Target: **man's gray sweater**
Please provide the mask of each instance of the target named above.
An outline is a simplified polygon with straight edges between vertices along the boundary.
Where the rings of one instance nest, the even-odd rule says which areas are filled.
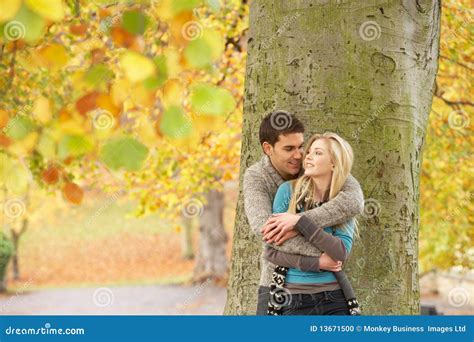
[[[323,228],[343,223],[362,212],[364,204],[363,194],[360,185],[353,176],[349,175],[343,187],[336,197],[319,207],[306,211],[302,215],[295,228],[302,234],[286,241],[280,246],[269,244],[276,249],[287,253],[318,257],[322,251],[314,245],[328,244],[343,243],[339,239],[335,238],[324,232]],[[249,167],[244,174],[243,189],[245,211],[250,227],[258,239],[262,240],[263,236],[260,230],[272,213],[273,201],[278,188],[285,181],[272,165],[268,156],[264,155],[261,160]],[[272,273],[276,265],[271,263],[264,258],[262,252],[261,259],[261,271],[260,286],[270,286]]]

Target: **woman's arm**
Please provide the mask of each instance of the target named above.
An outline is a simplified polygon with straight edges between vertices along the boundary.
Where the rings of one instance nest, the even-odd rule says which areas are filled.
[[[345,228],[336,228],[334,235],[326,232],[322,229],[316,226],[312,221],[305,217],[301,217],[299,222],[300,228],[299,230],[307,240],[334,259],[340,261],[345,261],[349,255],[352,246],[354,230],[355,230],[355,223],[353,218],[347,223]]]
[[[319,257],[321,251],[315,246],[305,239],[302,235],[298,234],[297,236],[288,240],[284,244],[277,246],[271,243],[265,244],[279,250],[291,254],[297,254],[314,257]],[[273,202],[272,211],[274,213],[283,213],[287,211],[291,197],[291,184],[288,182],[284,182],[286,183],[281,184],[277,191]]]
[[[312,257],[295,254],[291,254],[279,251],[267,245],[264,249],[264,258],[268,261],[274,264],[281,266],[292,268],[297,268],[304,271],[320,272],[319,263],[319,257]]]
[[[325,253],[321,254],[321,257],[312,257],[287,253],[279,251],[271,247],[267,246],[264,249],[264,258],[270,262],[278,265],[293,268],[297,268],[303,271],[309,271],[313,272],[328,271],[337,272],[341,270],[342,264],[341,262],[336,261],[326,254]]]
[[[320,250],[326,251],[330,251],[330,256],[337,260],[344,260],[348,257],[344,242],[330,234],[324,232],[323,228],[336,225],[348,221],[363,210],[363,195],[360,185],[352,175],[349,175],[343,187],[336,197],[321,206],[307,211],[301,214],[295,215],[286,213],[278,217],[270,218],[265,227],[269,238],[268,243],[277,250],[286,251],[289,244],[297,244],[302,248],[308,249],[308,244],[313,245]],[[302,235],[286,240],[282,237],[288,229],[293,229],[293,228]],[[296,217],[295,223],[290,224],[284,223],[286,221],[290,222],[289,217]],[[284,241],[283,243],[273,244],[276,241]]]

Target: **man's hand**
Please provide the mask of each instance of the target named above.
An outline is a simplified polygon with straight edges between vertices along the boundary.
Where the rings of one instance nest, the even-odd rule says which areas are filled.
[[[336,261],[329,256],[325,253],[321,253],[319,260],[319,266],[320,270],[325,270],[333,272],[337,272],[342,270],[342,262],[340,261]]]
[[[297,215],[286,213],[281,213],[277,214],[273,214],[267,221],[261,231],[264,237],[264,239],[267,243],[271,243],[278,240],[282,239],[285,234],[293,230],[300,217],[301,216]],[[291,236],[293,237],[297,235]]]
[[[295,230],[293,229],[289,231],[284,233],[281,233],[275,236],[274,239],[267,243],[272,243],[274,240],[275,245],[279,246],[280,245],[284,243],[285,241],[295,237],[300,234]]]

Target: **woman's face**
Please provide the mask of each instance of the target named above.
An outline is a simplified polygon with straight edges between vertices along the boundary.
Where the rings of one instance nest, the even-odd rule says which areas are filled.
[[[325,139],[318,139],[313,142],[304,160],[304,167],[306,176],[319,177],[323,177],[331,174],[332,170],[332,163],[329,151],[329,142]]]

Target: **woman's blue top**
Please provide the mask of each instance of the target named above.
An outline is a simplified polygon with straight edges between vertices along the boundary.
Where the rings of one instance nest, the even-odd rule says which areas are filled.
[[[287,283],[306,283],[310,284],[315,283],[328,283],[337,281],[333,273],[329,271],[312,272],[310,271],[303,271],[296,268],[289,268],[287,273],[286,280]],[[289,180],[279,186],[273,204],[273,213],[282,213],[287,212],[292,192],[292,188]],[[324,228],[324,231],[341,239],[346,249],[347,253],[350,253],[353,241],[353,238],[355,227],[353,220],[349,221],[349,227],[343,229],[339,228],[334,231],[332,227],[328,227]]]

